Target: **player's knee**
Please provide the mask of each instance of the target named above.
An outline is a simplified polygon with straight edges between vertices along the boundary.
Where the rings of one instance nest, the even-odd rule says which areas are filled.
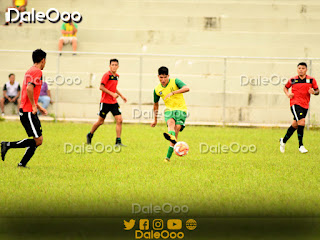
[[[302,119],[298,121],[298,125],[303,126],[305,126],[305,119]]]
[[[123,120],[122,118],[119,118],[116,120],[117,124],[122,124]]]
[[[104,118],[103,120],[100,120],[96,123],[100,126],[103,125],[104,121]]]
[[[169,119],[167,122],[168,127],[172,129],[175,129],[175,121],[173,119]]]

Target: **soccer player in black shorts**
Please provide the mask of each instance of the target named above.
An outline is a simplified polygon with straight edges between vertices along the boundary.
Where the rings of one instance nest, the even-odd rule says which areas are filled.
[[[40,94],[42,83],[42,70],[44,69],[46,62],[46,53],[40,49],[38,49],[33,52],[32,57],[34,64],[25,74],[22,90],[22,95],[20,108],[19,112],[20,116],[20,120],[22,124],[25,129],[28,136],[34,139],[24,139],[19,141],[13,142],[1,142],[1,157],[4,162],[6,154],[9,149],[18,148],[27,148],[25,153],[22,159],[18,165],[18,167],[25,167],[34,154],[36,150],[36,148],[42,144],[43,140],[41,123],[37,115],[38,110],[45,115],[47,115],[47,111],[38,104],[38,99]]]
[[[286,135],[280,139],[280,150],[283,154],[285,151],[285,145],[296,129],[298,134],[299,146],[299,151],[302,153],[307,153],[308,151],[303,144],[303,138],[305,122],[305,118],[307,114],[309,106],[310,98],[311,94],[315,95],[319,95],[319,91],[317,83],[315,79],[307,74],[307,64],[303,62],[298,64],[297,69],[298,75],[290,79],[284,87],[284,91],[288,98],[290,98],[290,108],[293,115],[293,120],[292,124],[288,129]],[[289,88],[291,88],[293,92],[289,93]]]
[[[117,89],[117,87],[119,76],[117,73],[117,69],[119,68],[119,63],[117,59],[110,59],[110,71],[104,74],[101,81],[100,88],[102,94],[100,104],[100,109],[98,121],[93,125],[91,131],[87,135],[87,144],[91,144],[94,132],[103,124],[108,113],[111,112],[115,118],[116,122],[116,146],[126,146],[121,143],[122,121],[123,121],[119,105],[116,99],[120,96],[126,104],[127,100]]]

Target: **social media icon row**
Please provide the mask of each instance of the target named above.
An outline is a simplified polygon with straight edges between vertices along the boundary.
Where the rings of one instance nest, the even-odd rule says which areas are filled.
[[[167,222],[167,229],[172,230],[178,230],[182,229],[182,221],[179,219],[169,219]],[[155,230],[162,230],[164,227],[164,223],[162,219],[154,219],[152,222],[152,229]],[[148,219],[140,219],[139,224],[139,229],[142,230],[149,230],[150,228],[150,220]],[[135,225],[135,220],[132,219],[128,222],[124,220],[125,230],[131,230]]]

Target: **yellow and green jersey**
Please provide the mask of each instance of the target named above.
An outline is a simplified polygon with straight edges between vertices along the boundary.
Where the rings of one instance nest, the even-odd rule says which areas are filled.
[[[74,28],[78,29],[78,27],[76,23],[72,23],[74,24],[72,25],[68,23],[63,23],[61,29],[62,30],[69,31],[67,32],[75,30],[74,29]],[[63,37],[76,37],[76,33],[74,34],[63,34]]]
[[[160,98],[161,97],[164,101],[166,107],[166,111],[175,111],[173,110],[187,111],[185,100],[182,93],[175,94],[165,100],[164,99],[166,95],[181,88],[186,85],[186,84],[181,81],[181,80],[174,78],[170,78],[168,84],[164,87],[160,84],[155,87],[154,92],[154,101],[155,103],[159,102]]]

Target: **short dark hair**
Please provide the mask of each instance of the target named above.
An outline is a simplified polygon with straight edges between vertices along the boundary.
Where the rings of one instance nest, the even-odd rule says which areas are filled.
[[[14,73],[10,73],[8,77],[10,78],[13,74],[15,77],[15,74]]]
[[[300,62],[297,66],[298,68],[301,64],[301,66],[305,66],[307,69],[307,64],[304,62]]]
[[[44,52],[44,51],[40,49],[36,49],[33,53],[32,56],[33,62],[36,63],[40,63],[42,60],[43,59],[47,58],[46,57],[46,52]]]
[[[119,63],[118,59],[117,59],[113,58],[115,59],[110,59],[110,66],[112,62],[116,62]]]
[[[163,66],[159,68],[158,71],[158,75],[169,75],[169,71],[167,67]]]

